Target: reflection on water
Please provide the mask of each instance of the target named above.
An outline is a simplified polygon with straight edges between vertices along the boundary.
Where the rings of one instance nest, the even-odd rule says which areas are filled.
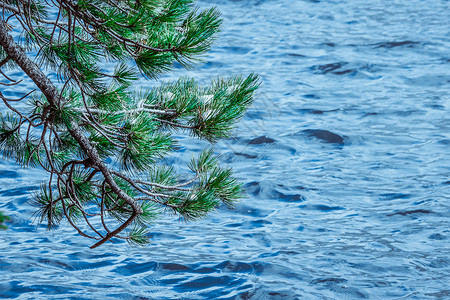
[[[32,210],[26,203],[29,193],[38,186],[44,173],[38,170],[21,169],[6,161],[0,161],[0,209],[12,217],[9,230],[0,232],[0,298],[43,299],[348,299],[443,299],[450,298],[449,211],[450,180],[449,147],[450,142],[449,7],[449,1],[396,0],[392,1],[255,1],[207,0],[199,2],[203,6],[218,5],[225,19],[223,30],[206,63],[191,71],[177,70],[163,79],[168,79],[187,74],[207,82],[211,76],[255,72],[261,75],[264,81],[256,103],[236,131],[235,137],[218,143],[217,151],[222,153],[223,163],[234,167],[236,175],[245,183],[248,196],[234,211],[223,207],[201,222],[185,224],[171,219],[161,219],[152,226],[153,244],[146,248],[131,248],[123,242],[93,250],[88,250],[89,242],[65,226],[52,233],[30,223]],[[183,139],[179,154],[169,161],[181,165],[202,145]]]

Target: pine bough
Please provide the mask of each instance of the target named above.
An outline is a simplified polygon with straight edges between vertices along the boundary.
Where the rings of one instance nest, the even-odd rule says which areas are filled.
[[[194,7],[192,0],[143,0],[139,1],[113,0],[102,1],[94,0],[0,0],[2,19],[0,23],[0,88],[0,99],[9,112],[0,117],[0,153],[23,166],[40,167],[49,173],[49,177],[33,196],[32,203],[37,209],[35,215],[39,222],[45,222],[49,229],[56,228],[64,219],[83,236],[96,240],[91,248],[98,247],[112,238],[121,238],[135,244],[146,244],[148,237],[148,225],[162,212],[171,212],[186,220],[199,219],[222,203],[231,206],[242,194],[241,185],[233,178],[231,170],[220,167],[217,158],[209,148],[188,164],[192,174],[181,176],[160,161],[173,150],[176,142],[170,133],[177,129],[213,143],[229,134],[233,126],[249,107],[260,79],[254,75],[215,80],[208,86],[200,86],[194,79],[182,78],[174,82],[162,83],[147,90],[135,90],[132,85],[143,78],[154,81],[163,73],[171,70],[175,61],[187,68],[208,50],[221,24],[219,13],[215,8],[201,11]],[[5,74],[5,69],[21,69],[35,84],[38,89],[29,91],[21,98],[5,97],[5,90],[21,89],[19,81]],[[11,33],[22,29],[22,34],[14,39]],[[106,69],[102,67],[106,63],[116,67]]]

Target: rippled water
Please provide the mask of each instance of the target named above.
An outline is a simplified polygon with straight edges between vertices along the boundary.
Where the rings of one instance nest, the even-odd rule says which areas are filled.
[[[217,5],[225,17],[223,31],[205,63],[189,73],[179,70],[165,78],[175,78],[180,74],[187,74],[204,81],[218,74],[227,75],[254,71],[262,76],[263,82],[254,106],[236,131],[236,137],[219,143],[216,150],[223,154],[224,163],[233,166],[239,179],[244,182],[249,196],[234,210],[220,209],[201,222],[185,224],[171,219],[162,219],[153,226],[153,244],[146,248],[132,248],[121,242],[89,251],[90,241],[78,236],[67,225],[51,233],[30,223],[29,191],[37,187],[44,173],[38,170],[23,170],[4,160],[0,162],[0,209],[12,217],[9,230],[0,232],[0,298],[41,299],[240,299],[450,299],[450,246],[450,195],[450,2],[442,0],[344,1],[257,0],[211,1],[200,1],[202,7]],[[189,142],[173,162],[181,165],[201,144]]]

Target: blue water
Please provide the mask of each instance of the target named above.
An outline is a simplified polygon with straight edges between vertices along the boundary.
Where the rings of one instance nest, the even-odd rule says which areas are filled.
[[[0,298],[25,299],[365,299],[450,299],[450,46],[450,2],[442,0],[412,0],[372,1],[340,0],[328,1],[272,0],[210,1],[198,2],[203,7],[217,5],[224,17],[223,29],[205,62],[192,71],[177,70],[163,79],[177,78],[181,74],[192,76],[204,82],[217,75],[255,72],[261,75],[263,82],[254,105],[235,132],[235,137],[217,144],[217,152],[223,154],[223,163],[233,167],[237,176],[245,185],[248,195],[233,211],[222,207],[201,222],[185,224],[169,217],[161,219],[152,226],[153,243],[145,248],[133,248],[122,242],[90,250],[91,241],[79,236],[68,225],[50,233],[32,224],[30,218],[33,210],[27,203],[29,191],[37,187],[45,173],[39,170],[21,169],[8,161],[0,160],[0,209],[13,218],[8,230],[0,232]],[[204,145],[183,139],[180,154],[170,159],[180,166]]]

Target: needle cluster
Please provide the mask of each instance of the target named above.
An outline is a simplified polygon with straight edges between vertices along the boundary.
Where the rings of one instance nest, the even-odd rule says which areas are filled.
[[[241,185],[233,178],[231,170],[220,166],[212,150],[207,149],[189,163],[190,174],[177,174],[172,167],[164,164],[160,161],[173,151],[177,142],[173,137],[174,131],[183,131],[194,137],[213,143],[230,135],[230,131],[252,102],[254,92],[260,80],[254,75],[215,79],[209,86],[201,86],[193,78],[181,78],[177,81],[155,84],[146,90],[137,91],[132,87],[139,79],[157,80],[159,75],[172,69],[175,62],[189,68],[208,50],[221,24],[219,13],[215,8],[199,11],[190,0],[77,0],[0,0],[1,17],[0,24],[0,99],[9,112],[0,116],[0,153],[23,166],[38,167],[48,172],[49,177],[33,195],[32,203],[36,208],[35,216],[37,221],[46,223],[49,229],[57,228],[64,219],[83,236],[96,240],[93,249],[113,238],[121,238],[135,244],[146,244],[148,235],[148,227],[162,212],[170,212],[185,220],[195,220],[203,217],[222,203],[230,206],[242,196]],[[20,69],[37,85],[36,90],[29,91],[19,98],[6,97],[4,90],[11,91],[18,88],[20,81],[5,74],[4,69]],[[23,32],[16,39],[10,33],[19,30]],[[17,29],[11,24],[21,24]]]

